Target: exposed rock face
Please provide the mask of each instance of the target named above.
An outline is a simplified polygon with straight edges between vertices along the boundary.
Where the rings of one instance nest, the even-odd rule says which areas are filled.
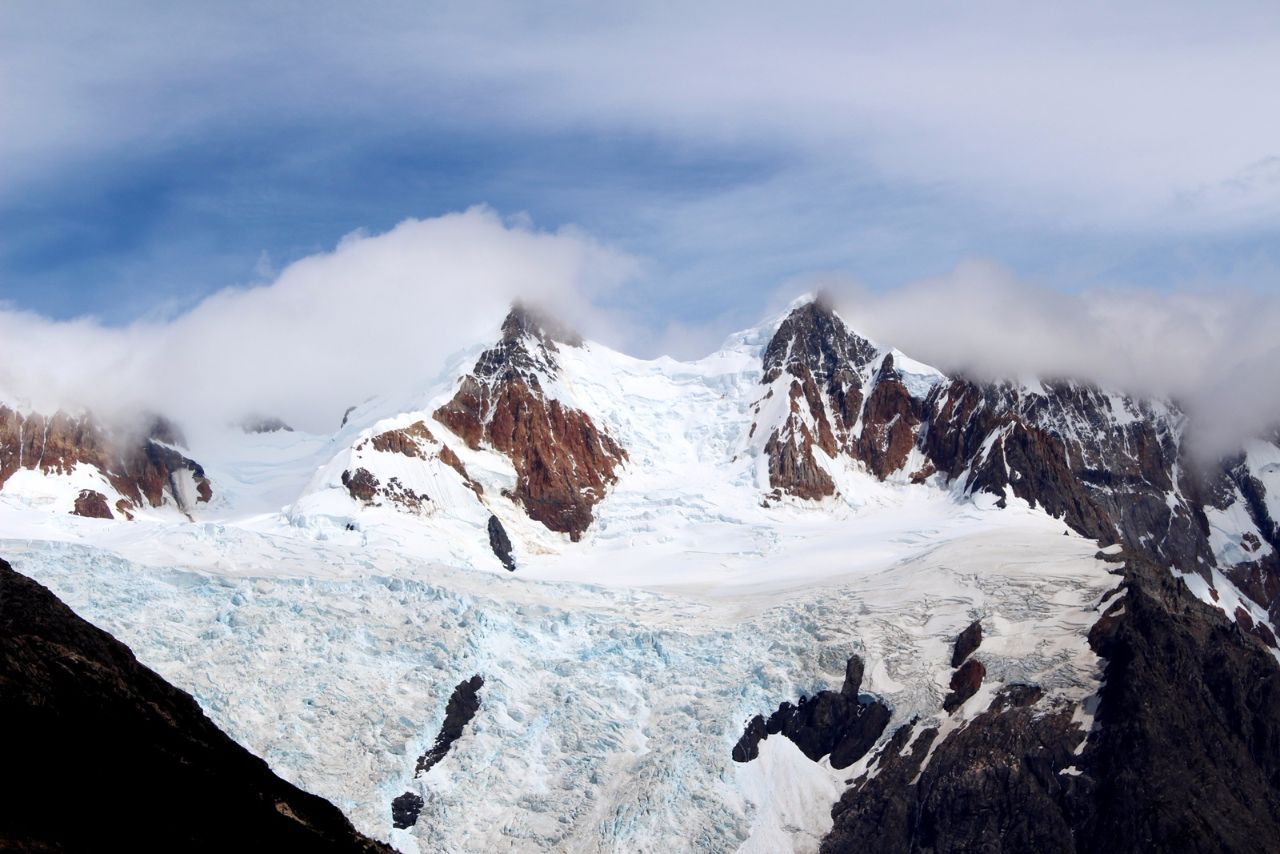
[[[923,416],[921,402],[912,397],[895,368],[893,355],[889,353],[884,356],[879,369],[876,373],[862,413],[862,428],[853,451],[880,480],[902,469],[916,443],[917,431]]]
[[[424,513],[429,511],[432,498],[414,478],[414,473],[392,467],[391,471],[400,471],[383,479],[359,462],[384,472],[377,462],[379,455],[399,455],[427,463],[438,462],[453,470],[477,498],[484,494],[481,486],[471,479],[464,465],[455,452],[437,438],[423,421],[415,421],[407,426],[383,431],[357,443],[352,450],[352,467],[342,472],[341,480],[351,496],[362,504],[376,506],[389,505],[410,513]],[[419,473],[423,479],[430,479],[429,465],[424,465]]]
[[[964,663],[953,672],[949,684],[950,692],[944,700],[943,707],[948,713],[953,712],[977,693],[986,674],[985,666],[978,660],[970,659]]]
[[[420,777],[444,759],[453,745],[461,736],[480,708],[479,692],[484,683],[483,677],[477,674],[457,685],[448,700],[444,720],[432,747],[419,757],[415,766],[415,778]],[[391,807],[393,823],[396,828],[403,829],[413,826],[417,821],[424,806],[424,799],[417,793],[408,791],[392,800]]]
[[[594,505],[603,499],[627,453],[585,413],[547,395],[544,388],[558,373],[557,355],[561,346],[581,346],[581,338],[554,327],[548,320],[518,305],[505,319],[500,343],[480,356],[472,373],[463,379],[455,396],[433,415],[473,449],[486,445],[509,457],[518,476],[511,497],[522,505],[529,516],[552,530],[567,534],[576,541],[592,522]]]
[[[824,853],[849,852],[1064,852],[1076,852],[1064,803],[1077,778],[1057,773],[1072,764],[1071,748],[1083,738],[1067,707],[1034,708],[1017,704],[1018,696],[1000,695],[990,709],[935,747],[937,731],[930,729],[915,735],[907,725],[875,759],[876,776],[857,779],[833,810],[834,827],[821,846]]]
[[[766,394],[758,404],[751,436],[761,435],[772,491],[803,499],[820,499],[837,493],[833,466],[853,464],[880,478],[922,482],[932,477],[968,492],[1016,497],[1063,520],[1072,529],[1105,544],[1120,542],[1184,572],[1198,572],[1212,585],[1212,567],[1221,570],[1274,620],[1280,620],[1280,527],[1268,512],[1266,465],[1243,455],[1216,465],[1202,464],[1187,448],[1185,416],[1171,403],[1115,395],[1081,382],[983,383],[935,374],[909,377],[900,354],[881,350],[849,330],[829,306],[817,300],[797,308],[781,324],[762,357]],[[1211,520],[1216,516],[1239,528],[1224,545]],[[1276,448],[1280,436],[1266,439]]]
[[[985,711],[934,746],[936,731],[899,730],[872,762],[873,774],[857,779],[833,811],[834,827],[822,846],[822,852],[904,852],[1269,851],[1280,837],[1280,667],[1260,640],[1190,594],[1165,568],[1131,552],[1126,568],[1126,595],[1115,599],[1089,640],[1107,663],[1094,729],[1077,755],[1086,734],[1072,719],[1073,710],[1032,686],[1007,686]]]
[[[863,382],[860,372],[876,355],[873,345],[850,331],[825,301],[817,301],[801,306],[785,318],[766,349],[763,358],[763,383],[770,388],[757,408],[758,420],[751,430],[766,429],[765,452],[769,461],[770,484],[774,489],[803,499],[818,499],[835,494],[835,484],[815,453],[817,449],[830,458],[844,450],[863,402]],[[779,423],[762,425],[758,416],[776,407],[785,397],[785,411]]]
[[[89,414],[75,416],[61,411],[47,417],[38,413],[24,414],[0,405],[0,488],[20,469],[38,470],[47,475],[68,475],[79,466],[94,467],[119,495],[116,507],[130,519],[134,510],[170,503],[189,515],[198,503],[207,503],[212,497],[212,487],[201,466],[171,446],[182,443],[182,436],[168,420],[155,416],[147,418],[142,429],[109,429]]]
[[[771,736],[780,734],[791,740],[807,757],[815,762],[829,755],[832,767],[839,769],[849,767],[873,747],[890,719],[890,709],[878,700],[860,701],[858,692],[862,675],[862,661],[855,656],[848,663],[845,682],[839,692],[823,691],[810,698],[801,697],[797,706],[785,701],[767,720],[761,715],[753,716],[732,752],[733,759],[738,762],[752,761],[759,756],[759,742]]]
[[[487,524],[487,528],[490,546],[495,555],[508,571],[515,571],[516,566],[512,552],[512,544],[503,526],[496,516],[491,515]]]
[[[359,835],[335,806],[275,776],[264,761],[248,752],[215,727],[193,699],[138,663],[128,648],[75,615],[49,591],[0,562],[0,734],[5,771],[0,777],[0,847],[7,851],[170,850],[201,851],[258,850],[346,852],[391,852],[389,847]]]
[[[114,518],[107,502],[106,496],[99,492],[91,490],[82,490],[75,501],[73,513],[80,516],[95,518],[110,519]]]
[[[421,796],[412,792],[406,792],[392,800],[392,814],[393,826],[398,829],[406,829],[415,825],[421,813],[425,802]]]
[[[958,635],[954,647],[951,666],[957,668],[975,651],[980,647],[983,638],[981,625],[980,621],[975,621]]]
[[[1086,753],[1087,770],[1098,784],[1092,834],[1111,850],[1262,850],[1280,841],[1280,667],[1261,641],[1187,593],[1184,582],[1169,576],[1159,564],[1132,563],[1125,596],[1116,603],[1112,620],[1100,621],[1089,641],[1108,662],[1098,713],[1099,730]]]
[[[342,472],[342,483],[354,499],[368,503],[374,502],[378,494],[381,485],[377,478],[364,467]]]
[[[484,678],[477,674],[457,685],[451,695],[446,707],[446,714],[439,733],[431,749],[419,757],[415,769],[415,777],[427,772],[445,757],[452,746],[463,733],[467,725],[474,717],[480,707],[479,689],[484,685]]]

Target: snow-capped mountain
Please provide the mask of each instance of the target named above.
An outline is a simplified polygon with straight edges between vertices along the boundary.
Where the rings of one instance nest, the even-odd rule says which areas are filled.
[[[987,383],[950,375],[859,334],[824,300],[807,298],[698,361],[637,360],[579,336],[520,305],[435,385],[407,399],[377,397],[352,408],[332,436],[235,428],[178,452],[180,437],[109,430],[91,421],[7,410],[0,445],[0,528],[10,561],[136,649],[141,659],[198,699],[214,720],[288,779],[346,808],[359,830],[408,850],[660,850],[971,850],[997,839],[1045,850],[1111,847],[1194,832],[1156,818],[1124,826],[1119,810],[1190,795],[1147,779],[1117,796],[1115,780],[1198,773],[1202,788],[1198,832],[1230,840],[1280,829],[1274,758],[1280,594],[1280,436],[1255,439],[1233,459],[1208,464],[1191,454],[1189,419],[1170,401],[1138,399],[1069,380]],[[1141,710],[1140,694],[1167,692],[1175,674],[1197,695],[1170,718]],[[1141,736],[1173,753],[1142,772],[1131,740]],[[82,519],[101,503],[119,510],[112,519]],[[31,425],[59,424],[36,448]],[[1011,817],[1031,810],[1044,818],[1010,829]]]

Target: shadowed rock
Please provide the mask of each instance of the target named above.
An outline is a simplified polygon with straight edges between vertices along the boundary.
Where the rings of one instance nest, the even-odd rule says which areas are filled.
[[[979,660],[968,660],[953,672],[949,684],[950,692],[944,700],[943,709],[949,713],[954,711],[976,694],[981,685],[986,673],[985,667]]]
[[[424,805],[424,799],[418,794],[411,792],[406,792],[392,800],[392,814],[393,826],[398,829],[406,829],[415,825],[420,815]]]
[[[832,768],[845,768],[857,761],[872,747],[883,731],[891,716],[888,707],[876,699],[862,703],[858,693],[863,673],[863,662],[855,655],[846,665],[846,679],[839,692],[823,691],[810,698],[802,697],[797,705],[784,701],[767,720],[761,715],[753,716],[732,751],[732,758],[738,762],[752,761],[759,756],[759,742],[771,735],[781,734],[791,740],[807,757],[815,762],[829,755]]]
[[[47,590],[0,561],[0,755],[4,758],[0,782],[0,847],[4,851],[249,851],[390,852],[391,848],[360,835],[335,806],[275,776],[264,762],[230,739],[206,717],[194,699],[139,663],[127,647],[77,616]]]
[[[982,852],[1239,852],[1274,852],[1280,839],[1280,668],[1263,642],[1215,609],[1197,600],[1164,566],[1128,554],[1125,596],[1117,599],[1091,632],[1090,643],[1107,664],[1090,735],[1076,723],[1074,705],[1055,700],[1033,685],[1009,685],[1000,691],[987,709],[938,744],[896,735],[871,763],[876,775],[857,779],[833,810],[833,828],[822,844],[822,853],[951,854]]]
[[[512,553],[512,544],[503,526],[496,516],[490,515],[487,527],[490,547],[506,569],[515,572],[516,566]]]
[[[957,668],[981,645],[983,637],[980,621],[974,621],[958,635],[954,647],[951,666]]]
[[[484,683],[483,677],[477,674],[456,686],[447,704],[445,717],[440,730],[432,747],[418,759],[415,771],[415,777],[422,775],[443,759],[452,746],[463,733],[467,724],[471,721],[479,709],[480,703],[479,691]]]

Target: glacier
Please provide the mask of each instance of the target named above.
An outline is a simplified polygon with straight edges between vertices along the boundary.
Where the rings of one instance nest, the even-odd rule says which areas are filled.
[[[976,617],[989,629],[983,649],[990,676],[972,708],[985,708],[988,691],[1008,682],[1031,681],[1080,700],[1095,692],[1101,667],[1084,638],[1114,580],[1090,541],[1062,534],[1061,525],[1030,510],[974,512],[944,539],[905,517],[892,554],[866,555],[816,585],[796,569],[817,555],[802,548],[775,563],[772,580],[699,587],[697,594],[559,581],[537,581],[420,563],[407,555],[292,540],[249,532],[228,536],[201,526],[174,526],[123,552],[77,542],[7,539],[0,547],[17,568],[45,584],[77,611],[129,644],[146,664],[196,697],[215,722],[291,781],[334,801],[363,832],[389,840],[405,851],[519,850],[644,851],[694,846],[708,851],[776,850],[781,832],[795,851],[812,851],[831,820],[818,808],[796,815],[790,790],[832,792],[831,769],[784,755],[776,738],[758,766],[733,764],[729,754],[748,716],[786,699],[839,685],[847,656],[859,653],[869,665],[864,689],[887,699],[898,722],[939,716],[953,637]],[[451,687],[474,672],[485,676],[480,713],[448,757],[420,780],[413,780],[414,761],[438,731]],[[408,789],[425,797],[423,816],[409,832],[391,829],[390,801]],[[207,563],[200,570],[170,559],[188,546]],[[859,549],[856,525],[846,547]]]

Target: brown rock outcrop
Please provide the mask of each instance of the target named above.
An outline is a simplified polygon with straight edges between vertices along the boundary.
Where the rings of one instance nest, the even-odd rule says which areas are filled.
[[[107,501],[106,496],[99,492],[85,489],[81,491],[75,500],[73,514],[85,517],[109,519],[114,518]]]
[[[370,451],[386,454],[398,454],[423,461],[438,460],[457,472],[467,486],[479,497],[484,493],[481,486],[472,480],[460,458],[446,445],[439,441],[423,421],[417,421],[407,426],[384,431],[356,444],[354,448],[358,460]],[[416,491],[402,482],[398,477],[390,477],[385,484],[365,467],[356,465],[342,473],[342,482],[352,497],[366,504],[380,504],[383,498],[405,510],[412,512],[422,512],[431,501],[430,496]]]
[[[764,426],[770,431],[763,448],[769,463],[770,486],[775,490],[801,499],[816,500],[836,494],[835,483],[815,456],[815,447],[833,458],[845,450],[863,402],[863,386],[859,371],[875,357],[875,347],[848,330],[826,301],[819,299],[799,307],[783,320],[763,355],[763,384],[774,386],[757,407],[758,418],[765,401],[779,390],[777,382],[782,377],[792,378],[784,388],[789,400],[786,415],[780,424]],[[752,435],[761,427],[758,421],[751,427]]]
[[[944,700],[943,707],[946,712],[953,712],[977,693],[986,674],[986,668],[981,662],[975,659],[971,659],[966,661],[953,672],[949,684],[950,692]]]
[[[560,345],[579,346],[581,339],[550,326],[545,319],[517,305],[505,319],[501,342],[481,355],[472,374],[463,379],[454,397],[434,413],[435,419],[455,433],[473,450],[486,445],[509,457],[516,471],[516,484],[511,494],[529,516],[552,530],[568,534],[575,542],[592,522],[594,505],[602,500],[627,455],[612,437],[585,413],[546,396],[542,385],[559,369],[555,358]]]
[[[110,429],[89,414],[75,415],[60,411],[49,417],[39,413],[24,414],[0,405],[0,488],[19,469],[38,470],[46,474],[70,474],[79,464],[97,468],[125,500],[126,506],[120,511],[130,517],[132,511],[145,506],[160,507],[168,497],[180,510],[189,514],[194,504],[208,502],[212,497],[212,487],[201,466],[171,446],[182,441],[181,434],[171,422],[158,416],[149,416],[142,429]],[[189,477],[194,485],[195,495],[190,496],[180,478]]]
[[[855,456],[866,464],[867,468],[881,480],[902,469],[917,441],[917,428],[922,421],[920,403],[911,396],[895,369],[892,354],[885,354],[862,412],[862,429],[854,449]]]

